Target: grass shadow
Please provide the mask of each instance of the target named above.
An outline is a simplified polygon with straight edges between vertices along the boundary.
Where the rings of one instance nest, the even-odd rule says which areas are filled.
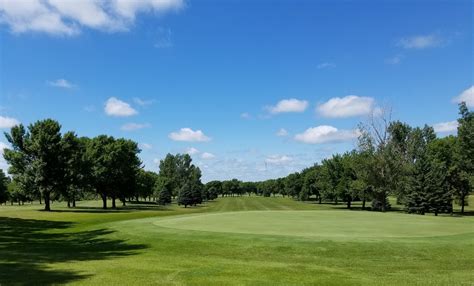
[[[70,270],[56,270],[46,267],[47,264],[56,263],[108,259],[132,255],[147,247],[141,244],[132,245],[123,240],[110,239],[105,236],[114,232],[110,230],[102,229],[74,232],[70,232],[66,230],[74,225],[69,222],[62,222],[0,217],[0,285],[51,285],[64,284],[87,278],[89,275]]]

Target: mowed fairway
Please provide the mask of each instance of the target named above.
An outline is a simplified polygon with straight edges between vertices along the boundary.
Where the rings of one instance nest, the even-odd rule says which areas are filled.
[[[471,285],[474,280],[474,217],[421,216],[390,212],[384,213],[349,211],[330,205],[318,205],[298,202],[285,198],[231,197],[222,198],[199,207],[185,209],[177,206],[161,207],[144,204],[136,204],[114,211],[103,211],[96,208],[100,202],[83,202],[74,211],[56,203],[51,213],[40,211],[41,206],[0,206],[0,285],[59,284],[112,285],[316,285]]]
[[[269,235],[300,236],[324,239],[351,240],[358,239],[428,237],[454,235],[472,232],[470,228],[465,228],[465,222],[461,220],[455,220],[445,217],[409,216],[402,214],[396,215],[388,213],[383,214],[372,212],[363,212],[357,213],[345,211],[333,212],[335,211],[250,211],[188,215],[156,220],[155,225],[164,227],[187,230]]]

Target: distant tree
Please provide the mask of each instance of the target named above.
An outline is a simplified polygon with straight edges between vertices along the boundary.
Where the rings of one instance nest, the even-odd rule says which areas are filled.
[[[200,204],[202,203],[203,199],[203,194],[202,196],[204,186],[203,185],[201,181],[201,172],[199,168],[193,165],[192,165],[190,169],[190,176],[187,183],[190,184],[192,190],[193,198],[193,205]]]
[[[437,215],[442,212],[452,212],[452,196],[449,184],[448,170],[447,166],[448,162],[442,161],[438,155],[431,146],[436,146],[436,137],[434,131],[431,127],[426,126],[422,129],[418,128],[413,129],[412,133],[413,141],[413,147],[415,151],[411,152],[413,156],[413,170],[409,179],[408,192],[404,200],[404,203],[408,212],[413,213],[424,214],[431,211]]]
[[[468,110],[466,103],[464,102],[459,105],[460,120],[458,119],[459,126],[458,127],[458,143],[456,156],[457,160],[456,164],[459,169],[456,182],[457,186],[455,194],[458,201],[461,206],[461,213],[464,213],[464,206],[467,205],[469,193],[473,191],[474,185],[474,112]]]
[[[112,167],[111,171],[113,180],[111,184],[113,187],[111,194],[112,202],[112,207],[115,208],[115,199],[118,198],[125,206],[126,198],[132,197],[137,183],[138,175],[141,165],[141,161],[138,155],[140,151],[136,142],[127,139],[119,138],[112,144],[113,149],[112,158]]]
[[[204,187],[205,192],[204,198],[207,200],[213,200],[217,198],[219,194],[223,193],[222,192],[222,182],[218,181],[209,181],[211,182],[206,183]]]
[[[63,135],[61,143],[62,147],[62,158],[65,170],[64,171],[64,177],[62,183],[62,193],[67,201],[68,207],[72,206],[76,207],[76,200],[84,195],[85,191],[88,189],[91,176],[91,167],[89,162],[86,158],[86,152],[87,138],[79,138],[72,132],[68,132]]]
[[[101,198],[103,202],[103,209],[107,209],[107,197],[111,194],[114,183],[113,181],[115,178],[111,172],[113,168],[113,144],[115,140],[112,136],[100,135],[93,138],[87,143],[86,156],[88,161],[91,162],[91,184],[97,193]]]
[[[303,185],[303,181],[301,175],[298,173],[294,173],[287,176],[284,181],[284,185],[285,191],[287,195],[292,197],[293,198],[298,198],[299,195],[301,191]]]
[[[167,186],[172,193],[172,197],[177,197],[181,184],[178,172],[178,166],[177,157],[171,154],[167,154],[164,159],[160,160],[159,167],[159,174],[160,178],[165,179],[167,183]]]
[[[181,188],[178,197],[178,205],[184,205],[186,209],[186,207],[194,204],[194,193],[192,187],[189,183],[185,183]]]
[[[135,190],[134,194],[136,201],[140,201],[139,200],[140,197],[145,199],[146,201],[146,198],[150,198],[150,200],[154,192],[156,184],[157,184],[158,176],[157,174],[151,171],[146,171],[142,169],[139,169],[137,175]]]
[[[172,202],[172,194],[170,188],[166,182],[163,182],[162,185],[159,190],[158,197],[158,202],[160,205],[164,205],[169,204]]]

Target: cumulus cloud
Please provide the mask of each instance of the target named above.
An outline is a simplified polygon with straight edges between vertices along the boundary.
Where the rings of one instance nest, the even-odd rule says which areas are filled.
[[[138,123],[127,123],[121,126],[121,130],[126,131],[133,131],[142,129],[150,127],[151,125],[147,123],[140,124]]]
[[[10,128],[16,125],[20,124],[20,123],[17,119],[10,117],[0,116],[0,128]]]
[[[438,123],[433,125],[434,131],[438,133],[448,133],[456,131],[458,127],[458,122],[456,121],[450,121],[448,122],[444,122]]]
[[[370,114],[372,112],[374,104],[374,99],[370,97],[361,97],[354,95],[350,95],[342,98],[338,97],[333,98],[326,102],[317,106],[317,111],[321,116],[331,118],[340,118],[358,116]]]
[[[153,148],[151,144],[146,143],[142,143],[138,146],[142,149],[144,149],[149,150]]]
[[[298,112],[304,112],[308,106],[308,102],[305,100],[300,100],[293,98],[289,99],[285,99],[280,101],[274,106],[269,106],[268,109],[270,113],[275,114],[281,113]]]
[[[289,134],[287,130],[283,128],[282,128],[278,130],[276,134],[277,136],[282,137],[288,136]]]
[[[406,49],[423,49],[436,47],[440,46],[444,42],[443,38],[440,37],[440,35],[434,34],[431,34],[427,35],[420,35],[402,38],[397,43],[397,45]]]
[[[324,125],[315,127],[309,128],[302,133],[295,135],[294,139],[300,142],[310,144],[319,144],[326,143],[347,141],[355,139],[359,136],[359,132],[355,130],[339,130],[332,126]]]
[[[204,142],[209,141],[212,139],[208,137],[200,130],[193,131],[191,128],[181,128],[179,131],[170,133],[169,138],[175,141],[199,142]]]
[[[135,19],[138,14],[150,12],[157,14],[180,9],[184,7],[184,0],[71,0],[67,1],[61,0],[18,0],[14,1],[4,0],[0,0],[0,22],[8,26],[13,33],[36,32],[41,32],[56,35],[74,36],[80,33],[83,27],[110,32],[121,31],[125,31],[134,24]]]
[[[271,164],[278,165],[285,164],[292,161],[293,159],[293,158],[286,155],[269,155],[265,160],[265,161],[267,164]]]
[[[130,106],[129,104],[114,97],[110,97],[106,102],[104,110],[107,115],[111,116],[122,117],[126,117],[131,116],[137,114],[137,111]]]
[[[214,159],[215,157],[215,155],[211,153],[205,152],[201,154],[201,158],[206,160],[210,159]]]
[[[452,100],[456,103],[458,103],[465,102],[468,107],[474,107],[474,85],[465,90],[459,95]]]
[[[199,150],[193,147],[190,147],[186,149],[185,153],[191,155],[198,154],[199,152]]]
[[[52,81],[48,81],[48,85],[55,87],[67,89],[71,89],[76,86],[65,79],[59,79]]]

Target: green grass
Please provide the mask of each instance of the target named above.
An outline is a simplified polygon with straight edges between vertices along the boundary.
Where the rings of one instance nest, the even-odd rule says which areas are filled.
[[[322,205],[298,202],[285,198],[233,197],[222,198],[199,207],[185,209],[177,206],[159,207],[149,204],[134,204],[115,211],[101,211],[99,202],[81,202],[76,209],[67,209],[63,204],[55,203],[51,213],[41,211],[39,204],[20,206],[0,206],[0,285],[63,284],[112,285],[294,285],[472,285],[474,278],[474,216],[425,216],[409,215],[397,212],[379,213],[343,209],[344,206]]]

